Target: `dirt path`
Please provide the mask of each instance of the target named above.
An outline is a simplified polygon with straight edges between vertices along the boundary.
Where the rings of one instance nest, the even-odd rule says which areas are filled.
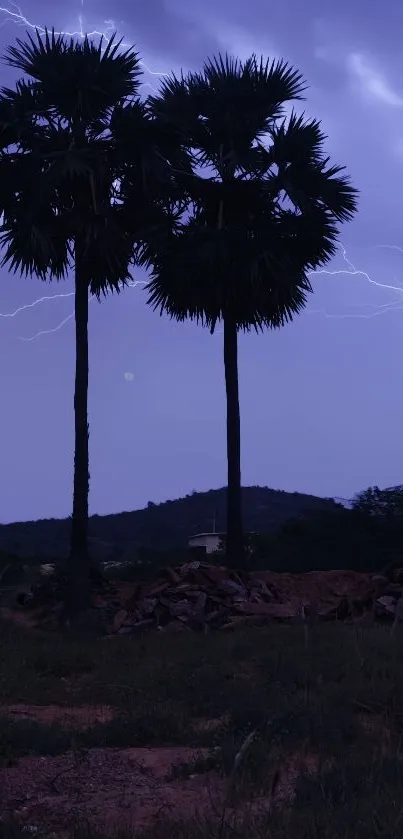
[[[172,768],[180,763],[190,763],[196,752],[186,747],[163,748],[95,749],[79,754],[71,752],[55,757],[25,757],[15,766],[0,769],[0,810],[5,815],[12,815],[26,825],[37,827],[44,824],[59,836],[78,821],[87,821],[106,832],[114,832],[118,828],[142,828],[163,817],[187,818],[200,811],[205,813],[219,806],[224,794],[224,782],[215,771],[174,781],[170,780]]]
[[[48,725],[59,724],[68,728],[81,729],[85,729],[98,724],[105,724],[112,721],[117,714],[116,710],[109,706],[97,706],[87,705],[66,707],[55,705],[30,705],[22,704],[4,705],[0,705],[0,716],[6,716],[16,720],[28,719],[40,723]]]

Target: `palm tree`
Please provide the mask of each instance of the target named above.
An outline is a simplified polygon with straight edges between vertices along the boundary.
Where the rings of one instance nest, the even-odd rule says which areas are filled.
[[[88,303],[90,294],[98,298],[110,291],[119,291],[128,281],[136,243],[133,226],[128,230],[123,203],[119,198],[119,177],[123,163],[110,126],[127,111],[142,112],[137,96],[140,82],[139,58],[132,48],[124,52],[114,38],[106,44],[95,44],[87,38],[79,42],[51,32],[18,42],[7,50],[6,63],[25,74],[13,89],[2,89],[0,99],[0,173],[3,190],[0,200],[0,208],[3,215],[0,240],[4,250],[3,262],[15,272],[47,279],[61,279],[73,270],[75,282],[75,335],[76,357],[74,403],[75,425],[74,478],[69,563],[69,612],[79,611],[85,606],[89,595],[91,567],[88,545],[88,516],[89,470],[87,399],[88,391]],[[136,129],[141,132],[140,118]]]
[[[228,472],[227,519],[227,555],[230,562],[241,563],[244,556],[241,498],[240,435],[237,332],[281,327],[302,310],[312,289],[308,273],[322,265],[335,253],[339,222],[351,219],[356,209],[356,192],[339,166],[331,165],[323,152],[324,137],[319,122],[285,112],[286,103],[301,99],[306,86],[300,74],[283,61],[266,62],[253,56],[244,63],[226,56],[207,61],[202,73],[191,73],[179,79],[173,75],[163,82],[159,95],[150,99],[148,107],[156,120],[179,131],[192,164],[192,172],[179,178],[186,200],[186,210],[179,225],[143,249],[142,260],[151,270],[148,303],[181,322],[188,317],[208,326],[212,333],[221,321],[224,334],[224,360],[227,406],[227,448]]]

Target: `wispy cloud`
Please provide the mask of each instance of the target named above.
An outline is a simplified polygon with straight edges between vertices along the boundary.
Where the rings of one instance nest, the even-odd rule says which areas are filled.
[[[403,108],[403,98],[389,83],[382,72],[372,66],[368,59],[360,53],[351,53],[347,58],[347,64],[348,70],[353,78],[359,83],[361,91],[367,96],[371,97],[388,106],[394,108]]]

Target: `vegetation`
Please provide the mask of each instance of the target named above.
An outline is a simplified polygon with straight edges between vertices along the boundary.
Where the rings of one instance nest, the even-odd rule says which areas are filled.
[[[367,515],[361,511],[340,509],[336,511],[319,513],[287,522],[276,532],[255,535],[250,537],[250,554],[248,560],[249,566],[256,568],[269,568],[274,571],[284,571],[296,573],[318,570],[348,569],[361,572],[373,572],[385,570],[390,565],[401,565],[401,548],[403,537],[403,521],[393,523]]]
[[[381,490],[377,486],[371,487],[357,495],[353,501],[353,509],[378,520],[381,519],[391,524],[394,523],[398,524],[402,518],[403,512],[403,486],[397,486]]]
[[[300,73],[282,61],[265,62],[253,56],[244,62],[221,56],[204,64],[203,71],[163,81],[159,96],[149,98],[152,112],[161,123],[176,126],[190,158],[191,170],[180,180],[186,202],[183,218],[167,234],[145,248],[144,260],[151,270],[149,303],[179,321],[189,318],[200,321],[214,332],[218,323],[223,322],[225,380],[226,384],[228,484],[226,542],[227,560],[234,565],[243,563],[243,546],[237,332],[282,327],[303,309],[310,291],[309,272],[324,264],[335,253],[339,223],[351,219],[356,209],[356,192],[339,166],[330,165],[323,151],[325,137],[317,120],[306,120],[293,111],[287,119],[285,106],[301,99],[306,86]]]
[[[212,775],[212,784],[224,782],[228,790],[227,811],[211,819],[201,813],[198,820],[185,822],[178,812],[172,829],[168,817],[148,835],[154,839],[164,835],[218,838],[234,836],[273,839],[292,837],[340,839],[381,835],[391,839],[398,838],[402,788],[401,761],[403,678],[401,663],[403,638],[399,630],[392,638],[387,628],[362,628],[344,625],[324,625],[305,634],[303,627],[274,627],[204,636],[174,635],[150,635],[138,640],[121,638],[108,645],[102,640],[52,637],[31,639],[2,627],[3,642],[0,652],[0,703],[19,702],[76,707],[102,702],[114,709],[114,720],[80,731],[58,721],[50,725],[34,721],[0,719],[0,759],[3,765],[15,765],[25,755],[39,754],[48,759],[66,752],[85,757],[92,748],[135,746],[189,745],[195,756],[174,765],[168,783],[179,779],[185,785],[189,777]],[[301,756],[300,775],[292,808],[279,802],[259,816],[258,802],[268,803],[291,754]],[[319,756],[316,772],[309,774],[302,764],[304,755]],[[216,728],[200,727],[200,720],[222,720]],[[234,773],[236,759],[250,734],[249,745]],[[37,827],[40,836],[47,828],[42,819]],[[87,834],[99,839],[92,826]]]

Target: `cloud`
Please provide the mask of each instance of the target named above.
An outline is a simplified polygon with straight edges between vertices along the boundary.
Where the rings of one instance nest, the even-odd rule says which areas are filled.
[[[384,104],[394,108],[403,108],[403,97],[391,87],[381,72],[375,69],[363,55],[359,53],[351,53],[347,58],[347,64],[348,70],[352,76],[359,83],[361,90],[365,95],[373,98]]]
[[[238,57],[242,61],[246,61],[254,52],[259,59],[261,56],[271,60],[280,58],[280,54],[273,44],[264,38],[258,38],[243,27],[221,24],[215,21],[215,26],[216,36],[220,44],[220,49]]]
[[[398,159],[400,163],[403,162],[403,137],[401,137],[395,141],[392,145],[391,148],[392,152],[397,159]]]

